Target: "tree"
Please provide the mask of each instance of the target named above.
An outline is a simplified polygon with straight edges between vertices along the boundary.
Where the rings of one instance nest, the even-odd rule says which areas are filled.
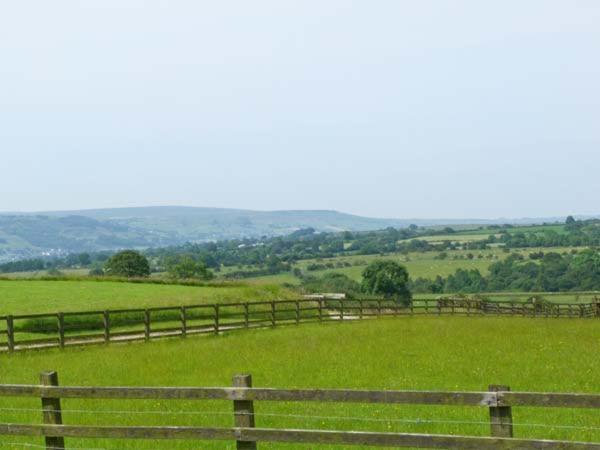
[[[204,280],[208,280],[214,277],[213,275],[204,262],[194,260],[190,255],[182,255],[184,256],[173,257],[168,263],[168,272],[171,277],[182,279],[189,279],[198,278]]]
[[[87,266],[91,264],[91,256],[88,254],[90,253],[82,253],[78,255],[78,261],[81,266]]]
[[[362,289],[365,293],[375,295],[382,295],[387,298],[394,298],[398,302],[408,306],[412,299],[412,295],[408,286],[409,279],[408,272],[405,267],[391,260],[376,260],[367,266],[363,272]]]
[[[147,258],[138,252],[131,250],[125,250],[120,252],[119,252],[109,258],[104,267],[106,274],[113,276],[134,277],[146,277],[150,275],[150,267]]]

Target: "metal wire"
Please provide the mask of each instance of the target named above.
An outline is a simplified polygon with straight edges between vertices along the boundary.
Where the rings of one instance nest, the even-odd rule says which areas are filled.
[[[482,425],[489,426],[489,421],[448,420],[438,419],[424,419],[420,418],[410,419],[388,418],[370,418],[351,416],[323,416],[292,414],[272,413],[254,413],[254,416],[294,418],[300,419],[323,420],[339,420],[369,422],[398,423],[406,423],[419,425],[434,424],[449,424]],[[31,412],[55,412],[85,414],[136,415],[160,415],[164,416],[173,415],[221,415],[230,416],[234,414],[233,411],[165,411],[143,410],[94,410],[66,409],[56,410],[33,408],[0,408],[0,411],[20,413]],[[566,425],[531,423],[525,423],[513,422],[512,426],[564,429],[595,430],[600,430],[600,427],[592,426]],[[245,413],[234,413],[237,415],[252,415],[252,413]]]

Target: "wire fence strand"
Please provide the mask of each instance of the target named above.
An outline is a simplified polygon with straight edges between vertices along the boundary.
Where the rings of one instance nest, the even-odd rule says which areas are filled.
[[[248,413],[240,412],[235,415],[253,415],[256,417],[275,417],[301,419],[318,420],[353,421],[364,422],[393,423],[400,423],[420,425],[434,424],[463,425],[474,425],[489,426],[490,421],[458,420],[415,418],[410,419],[394,418],[383,418],[348,416],[330,416],[275,413]],[[67,409],[55,410],[35,408],[0,408],[0,411],[17,413],[46,412],[55,412],[79,414],[84,414],[133,415],[158,415],[163,416],[184,415],[203,416],[201,415],[230,416],[234,415],[233,411],[167,411],[145,410],[101,410]],[[512,426],[538,428],[563,429],[572,429],[594,431],[600,431],[600,426],[551,424],[533,423],[527,423],[513,422]]]

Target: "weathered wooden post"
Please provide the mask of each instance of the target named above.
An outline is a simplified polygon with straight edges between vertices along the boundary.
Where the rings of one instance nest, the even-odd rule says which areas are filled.
[[[65,343],[65,336],[64,317],[64,313],[60,312],[58,313],[57,314],[58,332],[59,338],[59,346],[64,349]]]
[[[378,316],[381,316],[382,310],[382,305],[381,300],[379,297],[377,300],[377,312]]]
[[[8,315],[6,318],[7,340],[8,351],[13,352],[15,347],[14,324],[14,320],[12,315]]]
[[[276,324],[276,317],[275,312],[276,314],[275,305],[275,301],[271,301],[271,323],[274,328]]]
[[[362,299],[360,299],[358,300],[359,304],[359,318],[362,319],[363,319],[363,303]]]
[[[323,319],[323,300],[320,298],[318,298],[318,315],[319,321],[322,321]]]
[[[234,426],[240,428],[254,428],[255,426],[254,405],[252,400],[234,400],[233,404],[234,408]],[[233,387],[242,388],[252,388],[252,376],[248,374],[246,375],[235,375],[233,378]],[[253,441],[236,440],[236,446],[237,450],[257,450],[257,443]]]
[[[340,320],[344,321],[344,305],[343,300],[340,299],[339,301],[340,309]]]
[[[43,423],[49,425],[62,425],[62,418],[60,398],[54,397],[45,397],[43,394],[41,398],[42,406]],[[45,436],[45,440],[46,450],[64,450],[65,446],[64,437]],[[58,386],[58,377],[57,372],[53,371],[43,372],[40,375],[40,384],[43,386]]]
[[[299,300],[296,300],[295,303],[295,318],[296,324],[299,324],[300,320],[300,305]]]
[[[490,406],[489,410],[490,412],[491,436],[496,437],[506,437],[513,438],[513,433],[512,410],[510,406]],[[501,385],[489,385],[489,391],[491,392],[510,391],[510,387]]]
[[[214,332],[217,336],[219,332],[219,307],[218,303],[213,305],[214,309]]]
[[[180,311],[181,331],[182,338],[187,336],[187,311],[185,306],[181,306]]]
[[[103,327],[104,341],[105,343],[109,343],[110,339],[110,320],[109,311],[105,310],[102,315],[103,323]]]
[[[150,316],[150,312],[147,308],[144,311],[144,330],[145,340],[149,340],[151,331],[150,324],[150,320],[151,320]]]
[[[248,328],[249,326],[249,306],[248,302],[245,302],[244,305],[244,324],[245,328]]]

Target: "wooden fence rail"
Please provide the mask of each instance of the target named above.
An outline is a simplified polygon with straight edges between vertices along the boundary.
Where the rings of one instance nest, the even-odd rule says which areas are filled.
[[[516,406],[543,407],[589,408],[600,409],[600,394],[511,392],[508,386],[491,385],[488,391],[472,392],[410,391],[377,391],[355,390],[253,388],[250,375],[235,375],[231,387],[59,387],[57,372],[45,372],[40,375],[41,385],[0,385],[0,397],[36,397],[41,399],[43,424],[17,423],[0,423],[0,435],[44,437],[47,449],[59,450],[65,448],[65,438],[146,439],[226,440],[235,441],[239,450],[257,449],[257,442],[277,442],[398,447],[460,449],[523,449],[600,450],[600,443],[530,439],[517,439],[513,437],[512,408]],[[491,437],[408,433],[337,431],[310,429],[255,428],[257,416],[254,407],[254,401],[285,402],[334,402],[471,406],[489,409]],[[62,423],[61,400],[68,398],[101,399],[153,399],[224,400],[233,402],[232,418],[234,426],[230,428],[176,426],[110,426],[66,425]]]
[[[387,299],[319,299],[307,299],[235,303],[207,304],[149,308],[70,312],[0,316],[0,344],[0,351],[13,351],[17,350],[142,340],[198,334],[215,334],[243,328],[272,327],[280,325],[343,320],[356,320],[384,316],[415,315],[503,315],[548,318],[600,318],[600,301],[597,297],[591,303],[509,302],[495,302],[461,298],[425,299],[413,301],[410,305],[403,305]]]

